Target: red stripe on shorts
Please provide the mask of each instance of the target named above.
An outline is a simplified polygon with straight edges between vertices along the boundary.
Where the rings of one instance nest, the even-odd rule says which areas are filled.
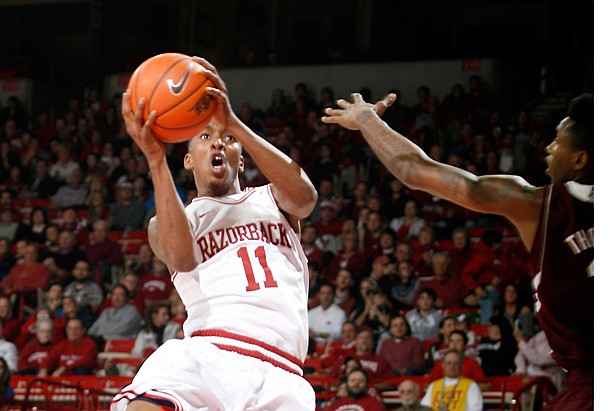
[[[275,354],[298,367],[301,371],[305,365],[299,359],[281,350],[274,346],[252,338],[237,334],[221,330],[200,330],[192,333],[192,336],[217,337],[231,339],[260,347],[261,348]],[[251,350],[240,347],[233,346],[226,344],[212,343],[222,349],[253,357],[270,363],[275,366],[299,375],[296,371],[285,364],[272,358],[265,354],[255,350]]]

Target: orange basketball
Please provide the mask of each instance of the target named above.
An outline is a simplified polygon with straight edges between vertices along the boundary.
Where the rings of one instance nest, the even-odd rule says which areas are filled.
[[[156,110],[157,116],[151,128],[154,135],[164,142],[173,143],[183,142],[192,138],[202,131],[214,115],[217,105],[216,99],[206,92],[206,88],[214,85],[204,72],[202,67],[186,55],[177,53],[166,53],[149,58],[138,67],[130,79],[128,87],[131,91],[130,107],[135,113],[137,104],[141,97],[147,97],[143,112],[143,118],[147,119],[151,111]]]

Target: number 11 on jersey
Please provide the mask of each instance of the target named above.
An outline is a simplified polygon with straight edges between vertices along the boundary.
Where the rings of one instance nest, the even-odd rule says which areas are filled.
[[[239,247],[237,254],[242,261],[247,281],[246,291],[255,291],[260,289],[260,284],[255,279],[251,261],[247,247]],[[260,265],[263,269],[265,274],[265,280],[263,284],[267,288],[276,287],[278,286],[268,265],[264,246],[258,246],[255,250],[254,255]]]

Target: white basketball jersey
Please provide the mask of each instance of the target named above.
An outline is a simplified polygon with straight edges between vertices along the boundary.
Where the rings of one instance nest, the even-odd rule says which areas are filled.
[[[271,185],[248,189],[240,193],[221,198],[205,197],[196,198],[185,209],[194,233],[196,251],[200,263],[192,272],[177,272],[172,274],[172,280],[187,309],[188,317],[184,325],[185,336],[189,336],[202,330],[220,330],[259,341],[282,351],[302,361],[306,358],[308,339],[308,319],[307,312],[308,278],[307,261],[300,244],[299,238],[277,205],[271,191]]]

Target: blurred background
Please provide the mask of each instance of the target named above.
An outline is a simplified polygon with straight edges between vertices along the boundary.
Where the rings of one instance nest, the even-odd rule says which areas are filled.
[[[28,107],[34,112],[55,102],[84,97],[91,87],[104,89],[104,79],[116,73],[130,73],[145,59],[159,53],[173,51],[205,56],[220,69],[341,65],[347,64],[458,60],[476,64],[487,59],[494,62],[496,93],[521,107],[529,100],[546,93],[591,91],[593,87],[593,2],[560,2],[548,0],[351,0],[347,1],[297,0],[149,0],[145,2],[120,0],[0,0],[0,79],[30,78]],[[4,100],[16,86],[14,81],[2,85]],[[448,90],[432,90],[441,96]]]

